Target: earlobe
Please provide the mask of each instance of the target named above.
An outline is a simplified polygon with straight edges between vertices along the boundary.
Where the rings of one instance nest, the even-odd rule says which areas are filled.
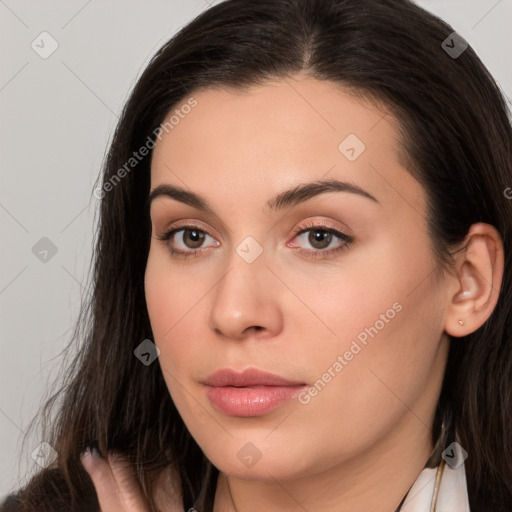
[[[465,240],[465,249],[459,255],[456,263],[457,271],[455,286],[459,289],[453,295],[453,287],[447,292],[451,294],[445,320],[445,331],[453,337],[463,337],[477,330],[489,318],[497,303],[503,275],[504,260],[502,239],[495,227],[482,223],[478,223],[471,226]]]

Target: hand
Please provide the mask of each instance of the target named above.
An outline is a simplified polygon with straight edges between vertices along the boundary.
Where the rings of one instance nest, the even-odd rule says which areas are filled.
[[[101,458],[96,450],[90,451],[88,448],[81,457],[82,464],[90,476],[94,484],[98,497],[101,512],[148,512],[148,508],[135,480],[132,467],[127,459],[116,454],[109,453],[106,459]]]

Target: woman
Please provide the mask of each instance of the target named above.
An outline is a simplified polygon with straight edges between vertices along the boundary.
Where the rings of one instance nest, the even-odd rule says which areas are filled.
[[[102,202],[90,308],[83,312],[86,338],[63,389],[46,407],[61,399],[56,423],[46,436],[59,458],[6,503],[1,510],[203,511],[312,510],[407,512],[434,510],[512,511],[511,378],[512,131],[502,95],[482,63],[449,26],[406,0],[365,0],[228,0],[201,14],[157,53],[139,80],[125,108],[110,149],[101,186],[94,193]]]

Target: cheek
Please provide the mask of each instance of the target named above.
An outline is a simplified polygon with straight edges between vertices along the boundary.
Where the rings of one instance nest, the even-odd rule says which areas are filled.
[[[425,325],[433,325],[425,320],[439,313],[440,308],[435,308],[437,292],[430,279],[435,263],[423,236],[413,234],[407,239],[411,243],[401,243],[399,238],[383,237],[368,242],[369,248],[364,247],[349,251],[336,263],[316,268],[310,264],[303,266],[288,265],[279,269],[280,277],[293,288],[293,293],[302,301],[290,300],[286,305],[290,307],[283,312],[285,322],[297,326],[296,332],[309,334],[299,336],[304,350],[311,352],[311,357],[324,365],[330,359],[350,349],[352,341],[359,340],[363,347],[369,346],[369,341],[375,339],[380,347],[397,348],[399,334],[403,333],[405,339],[400,343],[407,343],[415,329],[425,330]],[[378,355],[384,359],[398,356],[383,352]]]
[[[146,268],[145,283],[146,301],[155,343],[160,351],[159,364],[170,395],[188,429],[194,438],[201,439],[206,431],[211,435],[225,435],[225,430],[213,431],[219,424],[211,421],[211,417],[199,403],[197,397],[204,392],[201,385],[197,383],[197,378],[204,375],[197,374],[197,367],[211,354],[207,352],[208,342],[202,344],[205,339],[205,325],[207,312],[205,308],[205,297],[215,281],[208,285],[207,278],[199,279],[195,271],[185,271],[169,264],[168,256],[157,248],[150,250]]]
[[[435,262],[424,238],[412,236],[406,247],[389,240],[384,240],[374,245],[375,251],[362,253],[344,261],[349,271],[333,272],[330,279],[316,280],[317,285],[321,283],[323,292],[304,281],[301,285],[303,294],[309,287],[308,304],[331,329],[329,334],[318,321],[315,326],[324,335],[317,335],[314,344],[305,347],[302,357],[310,362],[312,386],[303,400],[310,409],[304,416],[321,416],[326,410],[350,446],[360,446],[359,432],[364,428],[369,439],[390,425],[408,409],[404,405],[418,403],[423,393],[435,393],[433,382],[440,379],[442,367],[439,349],[441,341],[443,312],[440,291],[434,280]],[[427,421],[430,411],[422,410],[419,414]],[[324,435],[330,435],[330,426],[323,424]],[[302,324],[301,331],[308,332],[307,324]],[[315,332],[310,325],[309,332]]]
[[[183,333],[188,331],[188,338],[193,339],[195,335],[191,328],[198,323],[193,321],[197,309],[207,289],[203,281],[190,276],[189,271],[183,270],[170,265],[168,256],[159,248],[152,247],[149,253],[145,277],[145,293],[147,307],[155,342],[161,353],[160,358],[161,365],[174,372],[172,362],[186,356],[187,348],[193,345],[183,340]],[[179,333],[180,339],[176,339]],[[171,353],[175,353],[173,358]]]

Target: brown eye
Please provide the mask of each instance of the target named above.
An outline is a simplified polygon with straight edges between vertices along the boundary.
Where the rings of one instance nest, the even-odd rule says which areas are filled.
[[[354,241],[353,237],[339,231],[333,226],[327,226],[323,224],[310,224],[300,227],[294,231],[296,235],[294,242],[287,244],[290,247],[295,247],[298,253],[318,259],[332,257],[350,247]]]
[[[165,245],[173,257],[198,257],[201,253],[205,251],[210,247],[215,246],[219,246],[219,242],[205,231],[194,226],[182,226],[171,230],[161,235],[155,237]],[[209,242],[207,239],[211,239]]]
[[[328,247],[332,240],[332,234],[326,231],[321,229],[315,230],[310,230],[308,238],[308,241],[314,249],[324,249]]]
[[[195,249],[200,247],[203,243],[205,238],[205,234],[201,231],[196,229],[183,229],[182,239],[182,241],[188,248]]]

